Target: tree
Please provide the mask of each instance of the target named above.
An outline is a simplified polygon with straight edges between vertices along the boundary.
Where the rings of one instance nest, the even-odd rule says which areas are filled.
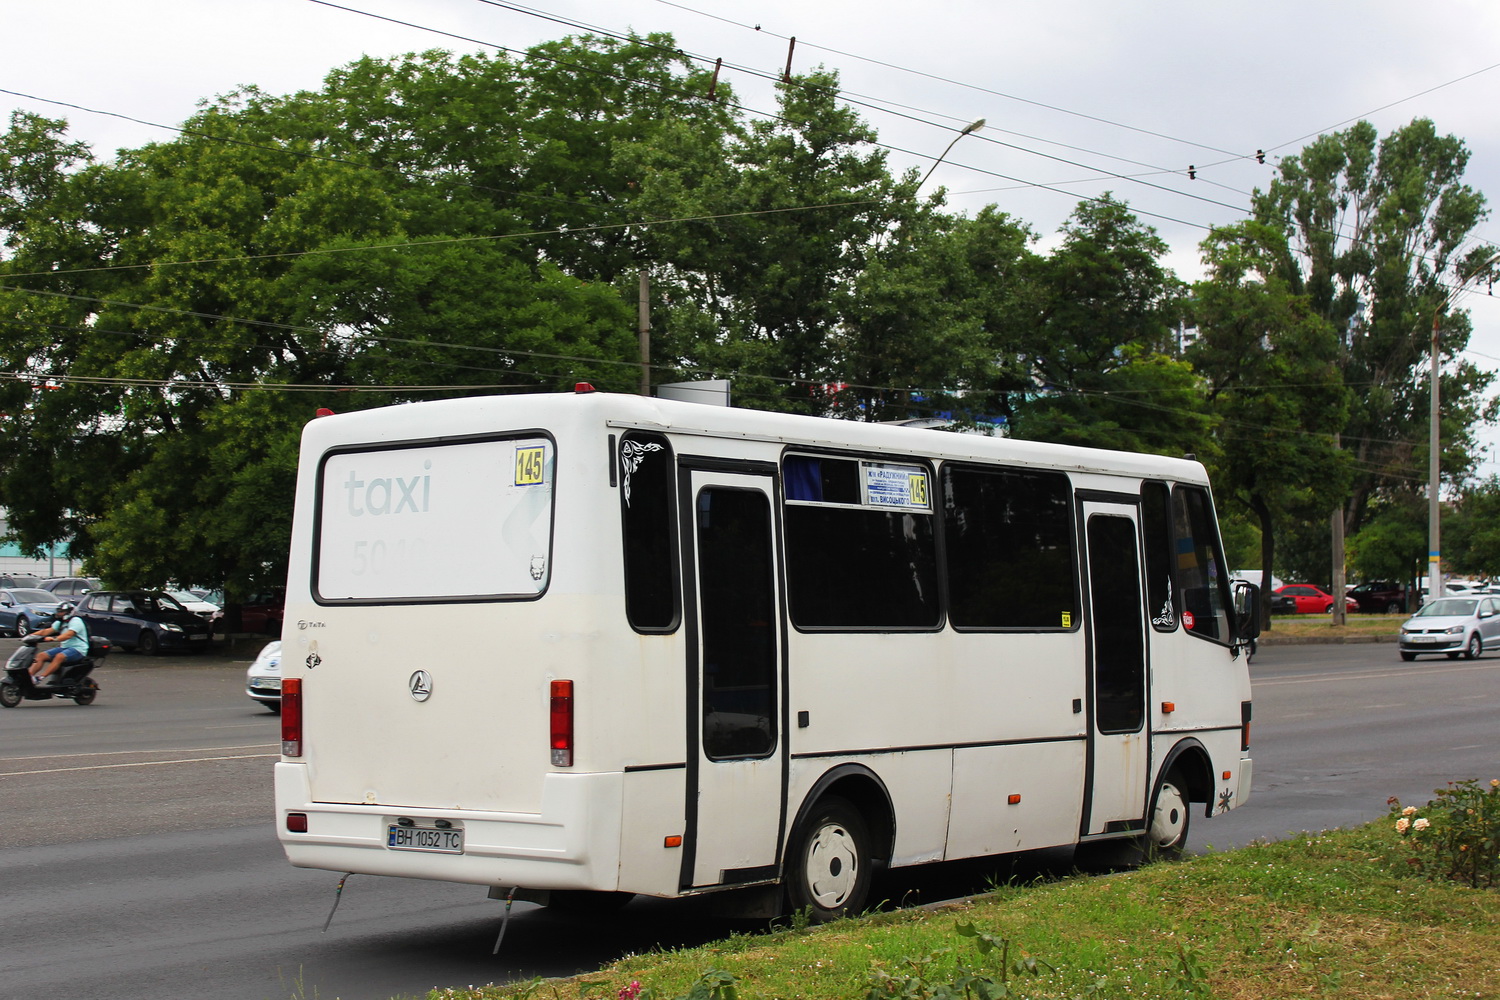
[[[612,221],[640,186],[611,160],[615,151],[666,123],[703,126],[708,146],[721,141],[724,113],[689,93],[701,80],[664,37],[624,41],[572,40],[539,47],[522,60],[427,53],[388,61],[365,59],[333,73],[319,92],[274,98],[250,87],[211,102],[171,142],[153,143],[101,164],[62,137],[63,123],[19,115],[0,144],[0,316],[14,333],[0,349],[4,370],[26,375],[3,385],[14,445],[0,460],[0,492],[14,536],[29,550],[63,538],[99,573],[116,583],[202,582],[244,591],[283,579],[298,431],[319,405],[341,410],[448,394],[564,387],[579,379],[626,390],[635,384],[633,305],[613,282],[636,268],[639,247]]]
[[[1354,472],[1343,506],[1346,531],[1352,534],[1362,526],[1371,498],[1383,490],[1408,490],[1425,480],[1428,393],[1423,365],[1434,315],[1441,319],[1441,350],[1447,361],[1441,387],[1444,408],[1442,469],[1456,483],[1471,473],[1475,454],[1470,427],[1485,412],[1481,399],[1493,378],[1458,358],[1468,341],[1467,316],[1447,310],[1454,285],[1482,276],[1490,269],[1485,248],[1465,249],[1474,227],[1488,215],[1484,197],[1461,182],[1469,154],[1461,139],[1438,135],[1432,121],[1418,119],[1380,139],[1367,121],[1316,140],[1296,156],[1285,157],[1271,186],[1253,197],[1254,219],[1283,233],[1288,244],[1267,262],[1292,293],[1306,296],[1314,312],[1332,324],[1341,339],[1344,380],[1354,391],[1346,421],[1324,426],[1340,433],[1342,446],[1351,452]]]
[[[1050,256],[1035,258],[1024,274],[1024,310],[1018,348],[1032,385],[1012,395],[1012,424],[1016,437],[1128,450],[1164,453],[1198,453],[1213,445],[1195,377],[1189,367],[1173,356],[1183,285],[1161,262],[1168,248],[1152,228],[1138,221],[1125,204],[1107,197],[1080,204],[1063,228],[1063,242]]]
[[[1186,356],[1206,382],[1206,398],[1216,422],[1215,482],[1220,496],[1241,504],[1252,516],[1260,531],[1260,567],[1266,575],[1277,572],[1277,538],[1295,523],[1330,508],[1349,483],[1349,456],[1338,447],[1329,428],[1343,424],[1350,401],[1338,365],[1340,343],[1332,325],[1313,310],[1307,294],[1295,294],[1275,264],[1286,252],[1285,238],[1274,228],[1254,223],[1244,223],[1215,231],[1202,247],[1209,277],[1194,287],[1193,314],[1201,336]]]
[[[1022,273],[1033,257],[1028,247],[1035,238],[1028,227],[989,207],[973,218],[953,217],[939,211],[940,195],[927,204],[911,203],[889,235],[871,254],[868,264],[848,287],[842,327],[832,348],[845,388],[831,395],[833,412],[871,421],[949,414],[962,426],[1003,414],[1005,396],[1028,385],[1017,337]]]

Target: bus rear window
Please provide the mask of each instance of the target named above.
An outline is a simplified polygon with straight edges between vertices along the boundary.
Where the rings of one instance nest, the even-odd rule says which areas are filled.
[[[447,598],[503,597],[528,598],[542,594],[549,580],[555,463],[553,442],[542,436],[438,445],[344,451],[328,454],[321,463],[313,577],[314,593],[319,601],[393,602]]]

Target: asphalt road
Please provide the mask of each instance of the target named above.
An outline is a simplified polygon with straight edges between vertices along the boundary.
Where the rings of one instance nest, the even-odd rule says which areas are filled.
[[[269,765],[278,750],[279,722],[242,695],[243,671],[258,645],[244,642],[234,656],[186,659],[117,655],[96,674],[103,689],[92,707],[52,701],[0,712],[0,910],[12,935],[0,954],[0,993],[31,999],[88,997],[152,1000],[189,995],[251,1000],[311,997],[378,1000],[440,986],[496,982],[589,970],[622,954],[690,944],[721,936],[736,925],[704,917],[689,904],[638,899],[619,917],[596,924],[517,903],[499,957],[490,955],[504,909],[474,887],[358,876],[351,878],[328,933],[321,929],[335,898],[336,874],[288,867],[274,839]],[[1249,804],[1215,820],[1194,819],[1193,845],[1221,847],[1367,820],[1383,813],[1388,795],[1419,802],[1450,778],[1498,776],[1495,705],[1500,702],[1500,658],[1400,662],[1392,645],[1266,647],[1255,660],[1254,791]],[[936,900],[978,886],[994,865],[903,872],[884,892]],[[0,657],[15,645],[0,640]]]

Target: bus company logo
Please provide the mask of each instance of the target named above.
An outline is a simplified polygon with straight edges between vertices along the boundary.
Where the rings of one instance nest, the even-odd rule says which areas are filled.
[[[424,702],[431,697],[433,689],[433,678],[427,670],[416,670],[410,677],[408,682],[409,692],[415,701]]]
[[[326,623],[319,621],[298,620],[297,625],[299,630],[322,628],[326,628]]]

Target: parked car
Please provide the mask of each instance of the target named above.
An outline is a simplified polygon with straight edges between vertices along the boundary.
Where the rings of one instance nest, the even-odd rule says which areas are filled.
[[[1265,596],[1269,603],[1271,615],[1297,614],[1296,599],[1290,595],[1283,595],[1275,590]]]
[[[1445,597],[1429,602],[1402,624],[1399,640],[1400,657],[1406,661],[1413,661],[1418,654],[1441,653],[1454,660],[1461,654],[1470,660],[1479,657],[1486,648],[1500,648],[1500,597],[1485,595]]]
[[[281,634],[285,600],[284,590],[273,590],[253,594],[245,601],[238,604],[226,603],[212,619],[216,633],[257,633],[277,636]]]
[[[102,589],[102,582],[96,578],[66,577],[45,580],[38,584],[39,588],[53,593],[62,598],[77,598],[89,592]]]
[[[133,648],[144,655],[152,655],[162,650],[186,649],[207,646],[212,632],[210,622],[186,609],[168,594],[156,591],[95,591],[85,596],[77,605],[77,612],[84,620],[92,636],[105,639],[120,647]]]
[[[1407,598],[1405,589],[1398,584],[1388,581],[1368,581],[1357,585],[1348,590],[1347,594],[1358,603],[1359,610],[1366,613],[1398,613],[1406,610]]]
[[[1273,593],[1294,599],[1296,613],[1325,613],[1331,611],[1335,598],[1331,595],[1312,584],[1287,584],[1276,589]],[[1345,595],[1346,611],[1358,610],[1357,601]],[[1273,614],[1276,607],[1273,602]]]
[[[272,712],[279,714],[281,702],[281,641],[277,639],[266,644],[247,670],[247,693],[249,697]]]
[[[186,609],[204,618],[210,618],[221,609],[218,604],[207,600],[194,592],[185,590],[167,590],[168,594]]]
[[[12,573],[0,573],[0,588],[37,588],[40,582],[40,578],[33,575]]]
[[[18,638],[49,622],[62,600],[48,591],[35,588],[0,589],[0,630],[6,630]]]

